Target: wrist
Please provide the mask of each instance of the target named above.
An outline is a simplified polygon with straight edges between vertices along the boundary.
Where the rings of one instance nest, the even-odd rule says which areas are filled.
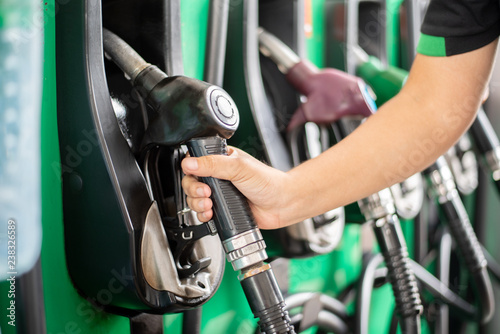
[[[304,187],[300,185],[301,181],[299,177],[296,173],[290,171],[283,174],[282,186],[280,192],[282,194],[280,197],[280,218],[281,226],[286,226],[294,224],[304,220],[304,219],[308,218],[307,213],[305,197],[307,196],[304,191]]]

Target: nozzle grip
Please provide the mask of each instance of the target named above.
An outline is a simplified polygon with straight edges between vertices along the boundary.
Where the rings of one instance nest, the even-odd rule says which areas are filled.
[[[210,177],[202,177],[202,182],[206,183],[210,187],[212,191],[213,211],[217,229],[221,240],[226,240],[231,238],[246,231],[252,230],[257,227],[246,199],[234,186],[230,181],[217,179]],[[227,155],[227,145],[225,139],[218,137],[206,137],[202,138],[196,138],[191,140],[186,143],[190,154],[194,157],[199,157],[209,155]]]

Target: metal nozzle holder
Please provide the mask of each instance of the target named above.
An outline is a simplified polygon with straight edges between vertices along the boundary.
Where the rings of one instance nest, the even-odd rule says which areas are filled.
[[[439,203],[444,203],[450,200],[450,198],[454,196],[458,196],[458,191],[455,184],[452,173],[444,157],[440,156],[437,160],[426,172],[426,174],[431,185],[431,196],[432,196],[438,199]]]

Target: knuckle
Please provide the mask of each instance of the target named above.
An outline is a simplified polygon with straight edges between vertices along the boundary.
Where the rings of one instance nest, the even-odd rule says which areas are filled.
[[[207,219],[203,213],[197,213],[197,217],[200,222],[206,222],[210,219]]]
[[[181,181],[181,183],[182,187],[186,190],[188,189],[190,184],[191,178],[190,176],[184,176]]]
[[[195,211],[197,212],[195,207],[194,207],[192,198],[191,197],[187,197],[186,200],[187,204],[189,207],[190,208]]]
[[[204,209],[204,210],[208,210],[212,208],[213,204],[211,200],[207,198],[205,198],[201,200],[202,204],[201,204]]]
[[[246,163],[246,159],[238,155],[231,159],[230,158],[231,162],[229,165],[229,172],[233,181],[240,181],[244,179],[245,177]]]
[[[186,176],[181,180],[182,187],[187,196],[194,196],[195,192],[195,185],[196,181],[193,177],[187,176]]]

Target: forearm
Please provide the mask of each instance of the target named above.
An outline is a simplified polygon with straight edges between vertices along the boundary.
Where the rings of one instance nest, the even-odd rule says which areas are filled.
[[[456,142],[473,120],[490,75],[497,43],[493,42],[483,48],[461,55],[445,58],[417,56],[407,82],[401,92],[345,139],[319,156],[285,173],[263,164],[242,151],[236,150],[229,156],[215,155],[198,158],[185,158],[182,165],[185,175],[183,186],[188,196],[188,205],[197,212],[201,221],[211,220],[213,213],[209,187],[196,180],[193,176],[209,176],[229,180],[246,196],[259,227],[271,229],[286,226],[360,199],[398,182],[423,169],[434,161]]]
[[[432,123],[422,115],[410,114],[409,110],[402,109],[407,102],[405,96],[399,96],[388,104],[345,139],[315,159],[307,162],[289,172],[291,189],[288,193],[295,197],[290,200],[298,210],[290,213],[293,220],[300,220],[355,201],[403,180],[428,166],[442,154],[457,140],[472,118],[463,119],[453,132],[439,122]],[[390,108],[399,109],[398,114],[393,116]]]
[[[398,182],[422,170],[433,162],[458,140],[472,123],[487,81],[491,68],[480,69],[480,75],[472,78],[467,77],[467,72],[455,71],[453,67],[443,72],[438,80],[432,79],[433,73],[421,70],[409,78],[408,82],[403,91],[381,108],[355,131],[345,139],[318,157],[299,166],[288,173],[289,181],[288,202],[293,204],[293,208],[285,211],[284,221],[292,223],[360,199]],[[428,66],[426,58],[416,67]],[[490,50],[483,50],[488,55],[495,53]],[[461,86],[452,84],[456,82],[462,82]],[[439,67],[439,61],[434,66]],[[464,83],[463,79],[471,82]]]

